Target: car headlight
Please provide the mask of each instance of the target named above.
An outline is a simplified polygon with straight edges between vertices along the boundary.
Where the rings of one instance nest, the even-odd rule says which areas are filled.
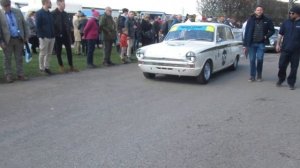
[[[187,51],[186,58],[187,60],[193,62],[196,60],[196,53],[195,53],[191,51],[189,51],[188,53]]]
[[[140,49],[138,49],[136,53],[136,57],[139,58],[143,58],[144,56],[144,51]]]

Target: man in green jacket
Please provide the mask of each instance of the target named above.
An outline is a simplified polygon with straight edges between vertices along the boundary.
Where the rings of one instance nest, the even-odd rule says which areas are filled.
[[[104,56],[103,65],[108,66],[114,65],[113,61],[112,63],[111,60],[112,43],[116,40],[117,31],[116,33],[116,25],[111,15],[112,11],[113,10],[109,7],[106,7],[105,9],[105,13],[102,17],[100,23],[100,28],[102,31],[102,35],[104,47]]]

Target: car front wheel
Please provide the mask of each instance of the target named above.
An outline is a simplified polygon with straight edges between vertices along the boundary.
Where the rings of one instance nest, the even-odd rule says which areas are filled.
[[[199,76],[196,77],[198,78],[196,78],[199,83],[202,84],[207,84],[210,79],[212,72],[212,65],[210,61],[207,61],[204,65],[201,72],[200,72]]]
[[[155,74],[151,73],[143,72],[144,77],[148,79],[154,79],[155,78]]]
[[[230,70],[235,71],[238,67],[239,57],[237,56],[234,61],[232,65],[230,66]]]

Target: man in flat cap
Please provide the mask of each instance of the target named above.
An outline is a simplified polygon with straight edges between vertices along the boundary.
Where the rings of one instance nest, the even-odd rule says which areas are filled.
[[[11,7],[11,0],[1,0],[0,2],[2,9],[0,9],[0,24],[2,31],[0,39],[2,39],[0,45],[4,53],[4,68],[5,78],[7,83],[12,83],[14,80],[12,76],[12,70],[11,63],[12,55],[16,56],[15,57],[16,63],[16,69],[17,79],[22,81],[28,79],[24,76],[23,67],[23,51],[24,43],[28,41],[29,35],[29,29],[24,18],[20,10]]]
[[[290,64],[290,68],[291,68],[289,76],[287,77],[287,81],[290,90],[294,90],[295,89],[295,85],[297,73],[298,65],[299,67],[300,47],[300,6],[299,6],[294,5],[290,10],[289,15],[289,19],[285,21],[284,22],[281,27],[279,32],[278,37],[276,48],[277,52],[281,52],[279,60],[279,65],[278,80],[276,84],[278,87],[282,85],[286,78],[286,72],[288,64]],[[281,44],[281,42],[282,38],[283,40]]]

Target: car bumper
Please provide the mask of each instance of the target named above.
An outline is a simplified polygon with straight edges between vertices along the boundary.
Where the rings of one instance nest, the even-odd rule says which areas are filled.
[[[202,68],[195,67],[194,68],[195,64],[182,64],[179,66],[169,66],[163,63],[155,65],[152,65],[140,63],[138,65],[143,72],[151,73],[156,74],[177,75],[175,76],[198,76],[200,73],[202,69]]]
[[[273,45],[266,45],[265,48],[265,50],[269,50],[267,51],[271,50],[275,50],[275,46]]]

